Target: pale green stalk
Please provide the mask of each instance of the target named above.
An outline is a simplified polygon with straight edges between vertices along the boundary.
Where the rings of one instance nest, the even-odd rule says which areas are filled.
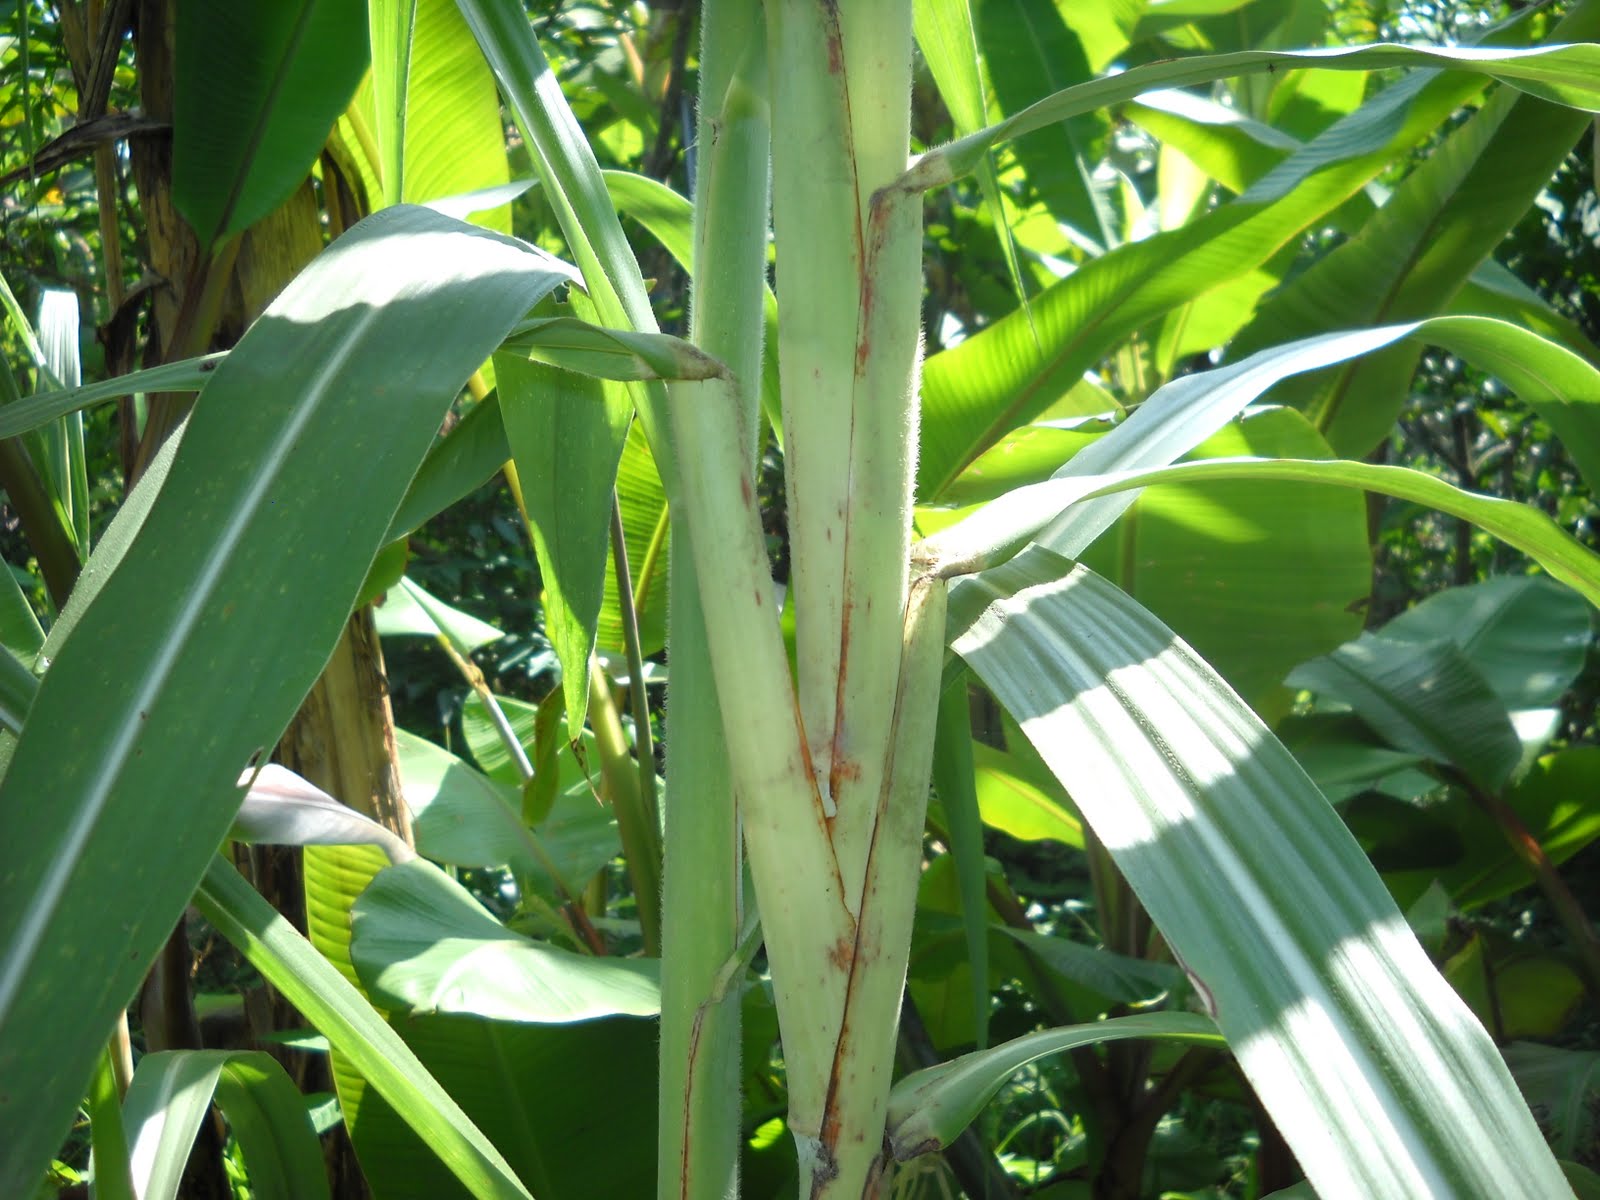
[[[663,1200],[729,1200],[737,1195],[742,1107],[739,1080],[741,986],[718,986],[725,965],[737,951],[742,920],[740,844],[736,806],[701,606],[687,540],[680,535],[671,543],[669,625],[670,668],[666,859],[663,904],[662,1008],[658,1124],[658,1196]],[[739,418],[746,435],[745,462],[754,467],[762,342],[768,196],[768,119],[762,94],[763,24],[759,7],[736,0],[707,0],[701,12],[702,31],[691,341],[729,366],[737,383]]]
[[[916,372],[920,346],[921,284],[921,204],[888,187],[904,170],[908,155],[912,15],[909,0],[869,0],[842,7],[859,196],[865,238],[848,459],[849,522],[842,589],[846,619],[842,631],[829,787],[839,811],[833,838],[853,910],[856,906],[893,729],[891,723],[905,609],[916,430]]]
[[[812,760],[831,816],[830,771],[844,613],[842,589],[850,499],[848,473],[841,468],[848,455],[862,259],[861,208],[852,150],[844,51],[835,8],[818,0],[777,0],[767,6],[773,125],[773,223],[778,244],[779,348],[792,576],[790,601],[795,613],[800,705]]]
[[[683,507],[693,531],[691,541],[723,723],[767,945],[789,1073],[791,1121],[820,1120],[827,1089],[826,1071],[815,1068],[831,1061],[843,1010],[845,977],[856,926],[846,907],[823,806],[811,773],[789,676],[752,475],[747,463],[735,389],[724,380],[674,385],[673,430],[683,454]]]
[[[922,859],[921,850],[937,715],[936,705],[945,653],[946,583],[925,576],[912,586],[904,622],[902,668],[893,705],[894,743],[878,800],[841,1034],[831,1067],[828,1104],[815,1142],[795,1131],[803,1171],[802,1194],[814,1199],[868,1196],[884,1168],[883,1135]]]
[[[920,586],[909,619],[906,604],[920,300],[920,203],[892,190],[908,161],[912,15],[909,0],[783,0],[768,8],[774,120],[773,150],[786,460],[801,707],[845,907],[858,923],[847,947],[809,963],[810,985],[801,997],[778,992],[791,1097],[789,1123],[802,1160],[802,1195],[862,1196],[876,1186],[894,1041],[914,904],[938,687],[943,592],[935,585]],[[773,949],[805,933],[767,898],[772,889],[753,831],[749,843],[776,985],[783,983],[783,962]],[[823,1057],[790,1033],[801,1025],[838,1034]],[[901,662],[905,638],[916,641],[912,659]],[[784,862],[784,875],[799,878],[800,869]]]
[[[774,171],[786,460],[801,707],[812,759],[829,813],[848,907],[857,910],[887,749],[905,598],[920,303],[920,204],[881,190],[902,176],[908,160],[912,16],[909,0],[834,5],[816,0],[786,0],[775,6],[769,45],[783,49],[773,53]]]

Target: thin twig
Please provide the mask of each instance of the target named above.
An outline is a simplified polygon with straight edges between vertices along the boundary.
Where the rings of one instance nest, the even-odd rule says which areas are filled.
[[[1520,817],[1502,797],[1480,787],[1457,769],[1448,768],[1443,772],[1451,782],[1463,788],[1473,800],[1500,828],[1512,851],[1532,872],[1538,885],[1573,942],[1574,950],[1582,965],[1592,995],[1600,996],[1600,942],[1593,925],[1537,838],[1531,833]]]

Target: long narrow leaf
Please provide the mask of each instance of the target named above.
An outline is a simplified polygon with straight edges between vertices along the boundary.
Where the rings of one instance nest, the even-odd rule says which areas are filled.
[[[1400,154],[1428,136],[1461,104],[1465,92],[1446,76],[1414,85],[1404,80],[1306,144],[1245,195],[1175,229],[1123,245],[1087,263],[1037,297],[1030,317],[1013,313],[927,361],[924,373],[924,407],[918,490],[924,502],[935,501],[970,462],[1003,435],[1082,383],[1084,373],[1129,335],[1215,294],[1222,285],[1256,287],[1251,277],[1302,234],[1345,204]]]
[[[1216,674],[1146,611],[1087,570],[1036,547],[1005,566],[952,589],[953,646],[1009,709],[1077,803],[1167,939],[1320,1194],[1409,1200],[1420,1195],[1542,1199],[1569,1194],[1564,1181],[1490,1038],[1432,966],[1356,842],[1292,757]]]
[[[537,300],[570,277],[569,269],[524,245],[416,208],[396,208],[366,220],[312,263],[249,331],[209,386],[211,399],[192,415],[169,475],[132,545],[54,659],[0,789],[0,819],[8,832],[0,853],[0,1075],[30,1098],[0,1110],[0,1194],[26,1190],[64,1132],[105,1029],[137,985],[235,815],[240,770],[274,743],[325,662],[398,503],[461,383]]]
[[[992,146],[1058,121],[1140,96],[1143,92],[1213,82],[1217,80],[1287,68],[1312,68],[1367,71],[1395,67],[1442,67],[1485,74],[1535,96],[1589,111],[1600,109],[1600,46],[1586,44],[1525,49],[1428,48],[1381,43],[1355,48],[1330,48],[1295,51],[1251,51],[1163,60],[1063,90],[1004,121],[923,155],[896,185],[917,192],[940,186],[975,169]]]
[[[1080,1047],[1133,1038],[1146,1038],[1222,1048],[1224,1040],[1209,1017],[1188,1013],[1146,1013],[1088,1024],[1043,1030],[986,1050],[982,1049],[902,1078],[890,1094],[887,1136],[896,1158],[903,1161],[950,1145],[1015,1072],[1041,1058]]]
[[[586,1021],[609,1015],[656,1016],[660,1010],[658,961],[581,955],[539,942],[505,927],[450,877],[423,859],[381,872],[352,907],[351,959],[368,993],[386,1008],[413,1016],[453,1012],[498,1021],[558,1024]]]
[[[224,1112],[244,1157],[253,1195],[261,1200],[315,1200],[329,1195],[320,1146],[301,1095],[280,1064],[262,1051],[200,1050],[152,1053],[141,1059],[123,1104],[123,1119],[130,1136],[130,1154],[137,1193],[141,1200],[174,1200],[195,1139],[215,1097]]]
[[[1524,504],[1466,492],[1432,476],[1406,468],[1333,460],[1216,459],[1128,473],[1119,477],[1050,480],[1025,497],[1043,513],[1057,513],[1077,495],[1122,492],[1164,482],[1194,482],[1231,479],[1275,479],[1360,488],[1413,501],[1469,521],[1530,556],[1550,573],[1600,607],[1600,557],[1577,541],[1541,511]],[[1028,539],[999,538],[1000,549],[995,554],[953,554],[947,561],[936,545],[945,535],[941,534],[921,544],[919,551],[935,564],[944,564],[941,573],[956,574],[1002,563]]]
[[[545,588],[546,629],[561,662],[569,728],[581,729],[587,712],[590,657],[594,650],[608,554],[611,498],[631,415],[627,399],[593,379],[504,354],[495,356],[503,419],[516,462]]]
[[[201,390],[228,353],[220,352],[129,373],[106,380],[64,390],[44,391],[0,407],[0,437],[12,437],[38,427],[61,416],[109,399],[149,392],[180,392]]]
[[[194,901],[221,933],[237,946],[254,967],[295,1006],[394,1108],[475,1196],[488,1198],[529,1196],[507,1164],[381,1016],[356,989],[226,862],[214,857]]]
[[[1181,457],[1281,380],[1390,346],[1404,339],[1447,346],[1461,356],[1496,373],[1583,455],[1582,461],[1600,472],[1600,370],[1564,347],[1500,321],[1471,317],[1441,317],[1409,324],[1315,337],[1257,353],[1239,363],[1179,379],[1161,388],[1124,423],[1074,456],[1050,481],[1013,490],[923,544],[925,558],[994,564],[1035,538],[1063,555],[1078,555],[1130,505],[1129,496],[1067,508],[1089,494],[1071,479],[1159,466]],[[1528,518],[1512,518],[1491,507],[1501,527],[1529,530]],[[1570,562],[1568,550],[1543,537],[1549,551]],[[1431,491],[1445,497],[1456,491],[1438,480]],[[1428,483],[1407,483],[1407,488],[1428,488]]]

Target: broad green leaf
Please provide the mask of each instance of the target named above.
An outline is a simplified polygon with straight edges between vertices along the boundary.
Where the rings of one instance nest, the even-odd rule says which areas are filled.
[[[1022,841],[1055,840],[1082,850],[1083,834],[1081,823],[1062,797],[1052,795],[1042,780],[1032,779],[1013,754],[975,742],[973,748],[976,773],[977,800],[985,824]]]
[[[1255,50],[1163,60],[1067,88],[994,125],[922,155],[896,185],[915,192],[941,186],[971,171],[992,146],[1066,119],[1138,97],[1141,93],[1296,67],[1364,71],[1396,67],[1439,67],[1484,74],[1529,94],[1586,111],[1600,110],[1600,46],[1583,44],[1526,49],[1432,48],[1380,43],[1359,47],[1338,47],[1293,51]]]
[[[654,1111],[655,1029],[651,1022],[620,1017],[568,1026],[508,1025],[469,1017],[416,1017],[399,1021],[399,1031],[427,1069],[500,1149],[540,1200],[589,1200],[593,1188],[621,1196],[642,1195],[650,1185],[649,1164]],[[337,1051],[332,1057],[341,1106],[373,1193],[379,1197],[454,1197],[466,1193],[433,1151]],[[349,913],[358,896],[386,863],[380,854],[365,849],[313,847],[306,852],[307,912],[315,944],[353,984],[359,984],[349,957]],[[598,1159],[591,1149],[601,1135],[612,1152]]]
[[[1021,427],[1001,438],[995,445],[976,459],[942,494],[945,502],[962,508],[991,501],[1020,486],[1041,482],[1053,476],[1071,457],[1096,438],[1105,434],[1128,413],[1119,407],[1109,403],[1096,414],[1042,420]],[[918,510],[919,523],[930,533],[955,522],[931,517],[930,509],[924,508]]]
[[[612,495],[632,413],[626,398],[595,380],[504,353],[496,356],[503,419],[516,464],[544,584],[545,628],[561,662],[569,728],[581,729],[587,714],[590,658],[594,650],[609,546]]]
[[[352,908],[352,960],[371,997],[387,1008],[412,1015],[461,1014],[499,1021],[564,1024],[615,1015],[655,1016],[660,1010],[657,962],[650,960],[600,958],[578,954],[533,940],[506,928],[454,881],[423,859],[379,873]]]
[[[1090,1024],[1040,1031],[987,1050],[980,1050],[906,1076],[894,1085],[889,1102],[887,1139],[896,1159],[903,1162],[951,1144],[1015,1072],[1041,1058],[1084,1046],[1132,1038],[1167,1040],[1196,1045],[1221,1047],[1224,1043],[1213,1022],[1201,1015],[1182,1013],[1156,1013],[1127,1016]]]
[[[1167,996],[1181,995],[1189,990],[1181,969],[1170,964],[1136,959],[1073,941],[1064,936],[1050,936],[1004,926],[995,926],[995,931],[1017,943],[1059,975],[1111,1004],[1147,1004]]]
[[[500,866],[533,858],[525,829],[518,817],[519,795],[514,785],[487,777],[450,752],[406,730],[397,730],[397,764],[419,851],[435,861],[456,866]]]
[[[1478,315],[1490,317],[1527,329],[1570,350],[1591,363],[1600,363],[1600,350],[1577,322],[1555,311],[1546,300],[1495,259],[1491,258],[1483,261],[1451,301],[1448,311],[1454,315]]]
[[[370,88],[371,96],[367,116],[377,142],[377,173],[381,186],[381,195],[368,197],[372,209],[398,204],[403,200],[406,131],[411,63],[415,46],[418,0],[369,0],[368,13],[371,71],[364,83],[363,92]]]
[[[1020,112],[1038,98],[1092,78],[1105,65],[1103,53],[1093,53],[1071,20],[1087,15],[1081,5],[1076,13],[1053,4],[1041,5],[1025,0],[981,0],[978,6],[981,41],[997,108],[1007,116]],[[1120,241],[1117,219],[1093,174],[1112,124],[1105,112],[1095,110],[1018,137],[1011,148],[1031,190],[1035,189],[1054,218],[1072,226],[1093,244],[1108,249]],[[988,114],[979,106],[974,121],[956,121],[957,138],[977,132]],[[1003,212],[996,212],[996,226],[1002,226]]]
[[[1536,577],[1502,577],[1438,594],[1395,618],[1379,631],[1385,644],[1400,643],[1399,656],[1447,642],[1457,647],[1496,700],[1492,703],[1508,716],[1520,743],[1520,761],[1526,763],[1541,751],[1560,725],[1558,701],[1582,668],[1591,639],[1590,606],[1569,589]],[[1448,711],[1432,713],[1442,742],[1428,750],[1413,738],[1404,748],[1437,760],[1463,762],[1459,755],[1443,749],[1445,744],[1460,746],[1470,759],[1482,749],[1465,716]],[[1402,745],[1404,724],[1378,719],[1373,727],[1397,746]],[[1408,698],[1428,712],[1440,707],[1430,693]],[[1497,728],[1503,722],[1487,717]],[[1360,645],[1351,649],[1360,658]]]
[[[207,919],[242,952],[248,961],[299,1010],[395,1109],[469,1191],[477,1197],[529,1197],[506,1162],[367,1000],[227,863],[215,857],[194,900]]]
[[[1364,497],[1354,492],[1285,482],[1193,488],[1165,487],[1147,490],[1124,516],[1082,556],[1084,563],[1122,588],[1191,643],[1260,713],[1273,716],[1287,709],[1289,697],[1280,686],[1286,672],[1312,654],[1331,650],[1362,629],[1358,605],[1371,589],[1372,569]],[[1326,443],[1294,409],[1253,411],[1215,433],[1191,453],[1194,459],[1241,456],[1318,459],[1329,453]],[[1303,553],[1307,545],[1318,547],[1315,556]]]
[[[666,643],[669,558],[671,529],[665,490],[641,422],[633,423],[617,469],[616,488],[626,544],[642,653],[649,656],[661,650]],[[605,575],[605,593],[597,627],[597,648],[615,654],[623,654],[625,647],[614,560],[608,559]]]
[[[263,1200],[295,1200],[329,1196],[321,1148],[299,1091],[282,1067],[264,1051],[190,1050],[152,1053],[141,1058],[123,1104],[123,1120],[128,1131],[135,1183],[141,1200],[170,1200],[175,1197],[196,1136],[215,1097],[242,1152],[253,1195]]]
[[[34,663],[35,670],[42,674],[58,654],[71,633],[122,561],[141,529],[170,472],[185,430],[185,424],[174,431],[157,451],[139,479],[127,494],[80,573],[66,603],[52,625]]]
[[[1474,801],[1457,788],[1407,806],[1426,830],[1423,843],[1435,849],[1435,861],[1391,864],[1384,868],[1384,879],[1399,903],[1410,904],[1437,880],[1458,909],[1471,910],[1535,883],[1531,870],[1509,842],[1503,829]],[[1561,865],[1600,836],[1600,791],[1600,748],[1579,745],[1539,758],[1501,797],[1554,864]]]
[[[207,387],[214,403],[197,407],[143,527],[53,660],[0,789],[8,836],[0,854],[0,1073],[28,1089],[31,1103],[0,1113],[0,1192],[15,1191],[39,1171],[66,1126],[105,1030],[132,993],[233,819],[241,798],[238,773],[276,740],[326,660],[407,484],[462,382],[535,302],[568,277],[566,268],[528,247],[420,209],[396,208],[367,219],[315,260],[249,330]]]
[[[976,132],[987,120],[986,91],[970,0],[915,0],[913,11],[916,41],[936,81],[958,134]],[[1026,307],[1028,300],[993,162],[986,158],[976,169],[985,208],[998,235],[1013,289],[1019,302]]]
[[[1442,308],[1527,210],[1590,123],[1582,113],[1565,112],[1527,96],[1501,92],[1457,130],[1399,184],[1381,209],[1358,233],[1277,292],[1239,340],[1240,352],[1334,328],[1377,325],[1426,316]],[[1291,385],[1279,398],[1304,408],[1340,454],[1360,458],[1387,434],[1400,409],[1417,353],[1398,347],[1387,354]],[[1591,484],[1600,465],[1600,442],[1593,431],[1570,446]]]
[[[307,940],[364,1002],[370,1004],[350,957],[350,910],[359,894],[391,860],[374,846],[311,846],[302,851]],[[329,1065],[340,1109],[353,1141],[374,1125],[382,1126],[387,1136],[381,1157],[363,1140],[360,1151],[370,1162],[364,1173],[372,1187],[382,1189],[381,1166],[408,1154],[421,1159],[450,1186],[459,1186],[452,1175],[378,1089],[374,1089],[348,1056],[330,1045]]]
[[[353,605],[353,610],[362,609],[378,601],[391,589],[399,586],[410,559],[409,539],[397,539],[387,543],[375,555]]]
[[[462,729],[466,746],[472,758],[487,776],[504,783],[519,787],[523,781],[522,773],[505,741],[504,733],[488,707],[479,696],[469,696],[462,708]],[[538,706],[511,697],[495,695],[495,701],[511,727],[515,739],[531,760],[535,755]]]
[[[1595,1102],[1600,1093],[1600,1053],[1567,1049],[1519,1041],[1504,1048],[1509,1069],[1544,1127],[1555,1153],[1565,1159],[1587,1154],[1587,1147],[1593,1146],[1600,1122],[1600,1107]]]
[[[391,541],[403,537],[481,486],[511,458],[500,415],[497,392],[472,406],[460,422],[431,449],[414,478],[384,540]]]
[[[1276,728],[1278,735],[1327,799],[1336,804],[1368,790],[1382,790],[1383,780],[1425,762],[1425,755],[1397,750],[1380,735],[1350,713],[1320,712],[1286,717]]]
[[[1521,745],[1505,707],[1459,647],[1450,641],[1400,642],[1378,634],[1366,633],[1331,653],[1303,664],[1289,674],[1287,683],[1348,704],[1357,715],[1399,750],[1420,754],[1436,762],[1454,765],[1484,790],[1497,791],[1515,769],[1521,757]]]
[[[1474,317],[1444,317],[1382,329],[1323,335],[1258,353],[1238,363],[1182,378],[1161,388],[1118,428],[1078,453],[1049,482],[1017,488],[923,543],[922,558],[950,566],[998,562],[1035,537],[1064,555],[1080,554],[1132,501],[1126,497],[1067,509],[1084,493],[1072,477],[1172,461],[1203,441],[1278,380],[1383,347],[1408,337],[1445,346],[1501,375],[1567,440],[1582,441],[1600,420],[1600,372],[1570,351],[1502,322]],[[1540,559],[1549,571],[1583,592],[1584,586],[1561,572],[1574,564],[1573,543],[1533,531],[1555,528],[1543,515],[1516,505],[1471,496],[1434,479],[1358,464],[1328,468],[1326,482],[1388,479],[1408,496],[1460,515],[1469,515],[1451,504],[1467,503],[1473,520],[1508,540],[1530,535],[1565,565]],[[1059,505],[1051,496],[1057,493],[1071,497]]]
[[[404,1018],[398,1025],[412,1051],[491,1138],[537,1200],[593,1200],[597,1197],[647,1197],[654,1187],[657,1027],[655,1021],[621,1017],[564,1025],[517,1025],[461,1015]],[[396,1119],[365,1102],[352,1127],[352,1137],[377,1200],[453,1199],[465,1194],[424,1144],[394,1136],[406,1132]]]
[[[1122,115],[1152,134],[1162,146],[1179,152],[1206,175],[1237,195],[1303,145],[1300,139],[1276,127],[1253,119],[1232,107],[1189,91],[1173,89],[1148,93],[1121,108]],[[1412,89],[1396,85],[1383,89],[1370,104],[1391,106]],[[1383,141],[1378,138],[1372,148],[1381,150]],[[1408,77],[1421,84],[1420,76]]]
[[[228,353],[221,352],[136,371],[106,380],[62,390],[43,391],[0,407],[0,437],[12,437],[39,427],[61,416],[106,400],[150,392],[192,392],[201,390]]]
[[[1560,1165],[1578,1200],[1600,1200],[1600,1174],[1578,1162],[1561,1159]]]
[[[1165,627],[1109,584],[1040,547],[951,590],[953,646],[1014,716],[1073,797],[1173,948],[1269,1112],[1302,1114],[1280,1126],[1309,1178],[1323,1194],[1402,1198],[1423,1194],[1548,1197],[1566,1194],[1562,1178],[1488,1036],[1430,965],[1362,852],[1298,765],[1239,698]]]
[[[1590,608],[1570,590],[1534,576],[1493,578],[1433,595],[1389,621],[1381,630],[1385,638],[1417,643],[1445,638],[1459,645],[1508,709],[1513,712],[1554,707],[1582,669],[1592,637]]]
[[[1508,946],[1484,932],[1476,932],[1462,949],[1442,965],[1442,973],[1482,1022],[1502,1039],[1554,1038],[1569,1025],[1585,995],[1585,983],[1566,957],[1532,947]]]
[[[1261,352],[1239,363],[1180,378],[1160,388],[1125,421],[1076,453],[1045,483],[1020,487],[1002,495],[959,524],[938,533],[924,543],[922,553],[932,561],[969,559],[995,562],[1037,537],[1062,554],[1076,555],[1090,545],[1135,501],[1127,495],[1069,509],[1045,499],[1059,489],[1080,494],[1070,479],[1173,462],[1213,435],[1280,378],[1388,344],[1403,333],[1388,331],[1363,331],[1356,333],[1327,336]]]
[[[390,589],[383,603],[375,606],[374,617],[377,631],[384,636],[413,635],[447,639],[458,652],[465,655],[504,636],[502,631],[475,617],[440,601],[409,578],[402,578],[396,587]]]
[[[379,161],[373,164],[383,193],[368,197],[373,208],[401,202],[424,203],[506,185],[509,174],[502,119],[493,77],[454,0],[369,0],[373,72],[352,103],[370,119]],[[479,206],[477,223],[498,232],[511,233],[507,196]]]
[[[522,878],[547,879],[546,856],[567,883],[580,887],[621,851],[616,822],[609,809],[599,804],[571,754],[560,755],[550,767],[558,776],[553,806],[532,835],[520,818],[521,799],[515,787],[480,773],[450,753],[414,735],[397,730],[400,772],[419,850],[434,860],[458,866],[480,867],[511,866]],[[512,722],[519,725],[517,712],[511,712]]]
[[[256,222],[285,200],[304,181],[334,122],[351,98],[367,66],[369,51],[364,6],[357,0],[296,0],[292,3],[264,5],[185,5],[177,11],[174,30],[173,199],[205,249]]]
[[[278,764],[268,763],[257,773],[246,772],[239,782],[248,788],[229,835],[240,842],[299,846],[369,844],[380,846],[393,862],[403,862],[415,857],[415,851],[402,839],[367,816],[328,795],[297,774]]]
[[[1227,460],[1217,459],[1128,473],[1116,481],[1088,490],[1086,495],[1123,491],[1168,481],[1198,481],[1208,479],[1291,479],[1358,488],[1406,499],[1470,521],[1528,555],[1552,576],[1600,607],[1600,557],[1585,547],[1542,512],[1527,505],[1462,491],[1432,476],[1408,469],[1334,460]],[[1038,486],[1047,487],[1068,483],[1063,479]],[[1075,489],[1064,488],[1060,495],[1070,496]],[[1046,507],[1057,512],[1053,498]]]

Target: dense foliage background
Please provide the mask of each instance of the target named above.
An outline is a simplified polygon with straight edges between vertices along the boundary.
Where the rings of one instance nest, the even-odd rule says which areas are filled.
[[[1440,840],[1476,796],[1449,764],[1413,763],[1332,796],[1412,917],[1436,961],[1497,1037],[1532,1067],[1519,1076],[1564,1158],[1600,1171],[1600,1121],[1591,1079],[1600,1063],[1600,978],[1593,920],[1600,907],[1600,765],[1572,754],[1544,786],[1508,796],[1557,862],[1541,886],[1506,847],[1476,830]],[[86,120],[68,32],[94,5],[11,0],[0,9],[0,269],[20,315],[37,323],[47,293],[77,297],[76,349],[85,381],[151,364],[150,307],[166,283],[150,266],[149,217],[128,162],[127,130],[103,116],[93,142],[63,138]],[[1223,203],[1230,189],[1198,168],[1208,149],[1146,108],[1084,118],[1022,139],[998,155],[995,198],[970,179],[927,199],[924,314],[928,353],[958,344],[1031,302],[1073,268],[1156,229],[1174,177],[1193,172],[1192,213]],[[1071,803],[986,693],[971,690],[992,919],[1011,936],[991,939],[989,1041],[1104,1013],[1129,1013],[1171,982],[1171,965],[1136,920],[1115,967],[1087,968],[1065,948],[1109,943],[1089,865],[1098,848],[1074,818]],[[521,723],[559,689],[560,667],[546,636],[539,566],[508,484],[499,474],[408,537],[404,575],[431,596],[502,633],[472,651],[470,665],[431,638],[390,636],[382,645],[396,725],[510,780],[473,698],[485,685]],[[694,2],[529,5],[539,36],[602,163],[691,193],[697,32]],[[1595,498],[1547,425],[1494,379],[1447,352],[1425,354],[1396,427],[1371,460],[1414,466],[1472,491],[1534,504],[1590,548],[1600,539]],[[1125,1052],[1161,1091],[1137,1194],[1253,1198],[1298,1177],[1280,1137],[1225,1054],[1164,1049]],[[1078,1059],[1063,1055],[1021,1070],[963,1141],[896,1181],[896,1195],[1076,1196],[1098,1155]],[[1190,47],[1396,40],[1465,43],[1525,6],[1488,3],[1258,3],[1211,6],[1114,56],[1122,68]],[[1451,588],[1537,573],[1525,558],[1465,522],[1377,495],[1366,500],[1374,570],[1361,618],[1372,631]],[[1582,140],[1494,254],[1590,345],[1600,342],[1600,217],[1593,146]],[[976,1042],[947,818],[934,806],[900,1055],[907,1068],[949,1057]],[[1114,6],[988,1],[974,6],[999,112],[1068,82],[1096,56]],[[749,1196],[781,1195],[795,1167],[782,1127],[784,1074],[770,1002],[757,987],[745,1001],[745,1179]],[[191,922],[183,958],[205,1045],[257,1044],[268,1026],[296,1027],[294,1013],[263,1011],[261,981],[201,922]],[[89,409],[82,418],[91,539],[97,541],[125,495],[136,409],[130,403]],[[652,1071],[592,1080],[589,1153],[624,1156],[651,1142]],[[1151,336],[1130,338],[1090,375],[1112,410],[1139,403],[1164,379],[1213,365],[1222,351],[1191,350],[1169,365]],[[616,953],[639,947],[632,881],[613,849],[583,891],[590,916]],[[1548,757],[1596,745],[1600,669],[1584,628],[1585,659],[1565,695]],[[14,502],[0,509],[0,554],[46,628],[59,608]],[[640,225],[628,223],[664,331],[686,332],[688,286],[683,270]],[[633,708],[622,644],[601,645],[626,725],[649,720],[660,760],[670,754],[658,610],[646,714]],[[511,925],[548,931],[547,907],[529,902],[511,869],[460,868],[459,878]],[[782,450],[770,431],[763,435],[761,484],[775,576],[787,578]],[[912,125],[921,150],[958,134],[930,72],[919,62]],[[540,189],[510,200],[507,228],[559,254],[563,245]],[[146,110],[130,38],[98,110],[130,122]],[[1330,220],[1287,249],[1287,281],[1343,245],[1349,232]],[[1312,684],[1277,713],[1289,744],[1314,756]],[[329,1077],[316,1058],[287,1053],[325,1124],[337,1124]],[[188,1188],[251,1195],[248,1173],[223,1132],[227,1180],[193,1169]],[[39,386],[18,320],[5,321],[0,346],[24,394]],[[1246,85],[1215,88],[1216,99],[1255,121],[1289,118],[1251,107],[1257,95]],[[1373,186],[1394,187],[1438,145],[1426,141],[1392,162]],[[58,1180],[69,1191],[88,1164],[82,1133],[60,1153]],[[327,231],[333,175],[325,158],[311,182]],[[1511,871],[1516,884],[1468,897],[1463,881]],[[511,131],[510,178],[532,175],[526,149]],[[593,764],[575,758],[562,769],[599,786]],[[1558,3],[1528,19],[1543,31],[1564,11]],[[134,1046],[145,1049],[147,1017],[134,1007]],[[222,324],[208,346],[224,347],[239,331]],[[1435,875],[1452,881],[1456,894],[1427,886]],[[363,1187],[346,1163],[342,1187]],[[160,5],[127,5],[143,20]],[[159,123],[132,136],[166,137]]]

